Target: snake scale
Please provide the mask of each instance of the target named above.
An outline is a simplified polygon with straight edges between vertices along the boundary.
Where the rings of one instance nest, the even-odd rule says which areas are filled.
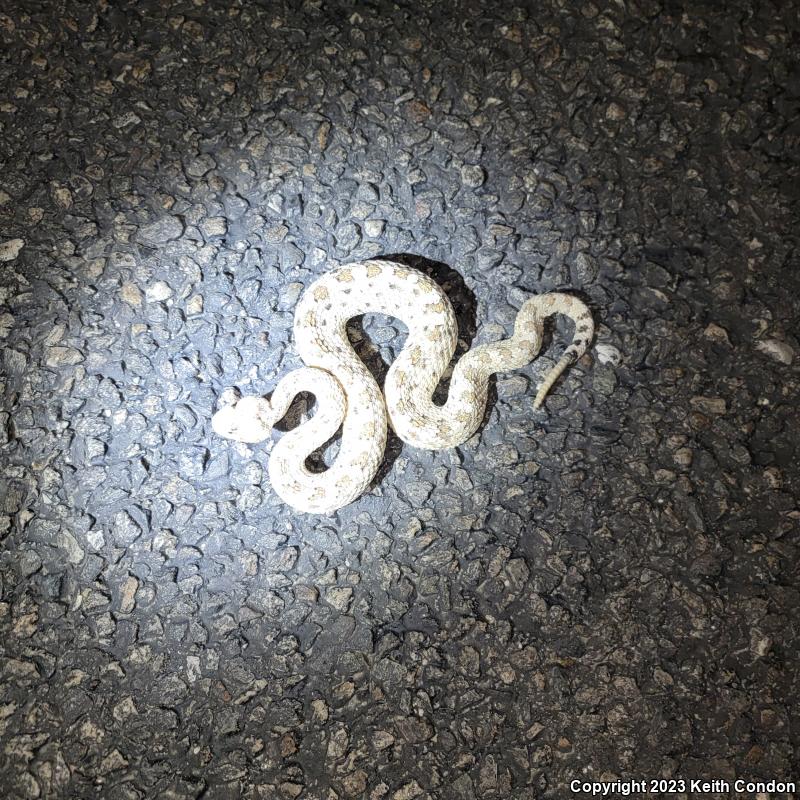
[[[272,427],[284,417],[295,397],[303,391],[315,395],[318,409],[311,418],[283,435],[273,448],[269,463],[269,476],[274,489],[285,502],[302,512],[329,514],[355,500],[369,487],[384,457],[388,422],[401,440],[415,447],[434,450],[458,446],[475,434],[485,413],[489,376],[522,367],[534,360],[542,345],[543,320],[555,314],[567,315],[575,324],[574,338],[540,387],[533,403],[537,409],[560,374],[584,353],[594,334],[593,319],[585,303],[565,293],[549,293],[528,298],[518,313],[511,338],[474,347],[460,358],[453,369],[446,403],[438,406],[431,397],[453,356],[457,342],[457,321],[450,301],[440,286],[421,272],[387,260],[370,260],[336,267],[308,286],[299,300],[294,319],[294,337],[298,353],[306,366],[292,371],[279,382],[269,399],[249,395],[215,412],[211,428],[220,436],[252,444],[268,438]],[[346,325],[351,318],[369,312],[397,317],[408,326],[408,339],[387,373],[383,392],[348,340]],[[306,465],[307,458],[342,429],[340,450],[333,464],[323,472],[311,472]]]

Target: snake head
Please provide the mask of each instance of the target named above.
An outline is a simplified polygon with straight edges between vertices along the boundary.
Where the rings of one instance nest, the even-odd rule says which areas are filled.
[[[263,441],[269,437],[271,428],[277,420],[269,401],[263,398],[254,396],[242,397],[234,404],[222,408],[215,413],[212,418],[212,428],[214,432],[223,437],[247,443],[255,443]]]

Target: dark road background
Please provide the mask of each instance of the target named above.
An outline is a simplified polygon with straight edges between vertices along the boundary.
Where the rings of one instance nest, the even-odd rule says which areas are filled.
[[[0,12],[0,790],[2,798],[266,798],[408,800],[419,798],[565,798],[576,778],[798,778],[798,718],[798,260],[800,21],[797,2],[503,2],[10,2]],[[572,290],[590,304],[598,329],[593,348],[557,385],[541,411],[531,410],[536,385],[572,335],[567,323],[551,326],[543,355],[530,368],[496,378],[486,423],[466,446],[430,454],[390,441],[386,464],[371,492],[330,518],[295,513],[275,496],[267,475],[270,444],[247,448],[213,436],[209,422],[226,388],[266,394],[299,361],[290,338],[293,312],[301,290],[332,265],[382,255],[397,257],[439,279],[459,312],[462,345],[505,338],[525,297],[552,289]],[[352,326],[357,350],[380,376],[406,336],[401,320],[367,315]]]

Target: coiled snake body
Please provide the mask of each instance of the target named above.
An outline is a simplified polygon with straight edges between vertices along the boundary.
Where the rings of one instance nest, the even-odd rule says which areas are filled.
[[[338,267],[325,274],[306,289],[295,311],[294,334],[297,349],[306,366],[290,373],[280,381],[269,399],[247,396],[213,415],[212,430],[225,437],[251,443],[267,439],[273,426],[283,418],[297,394],[310,391],[318,400],[315,416],[282,436],[270,455],[269,476],[275,491],[289,504],[302,512],[331,513],[356,499],[368,488],[384,456],[388,421],[402,441],[423,449],[452,448],[474,435],[485,413],[489,375],[522,367],[531,362],[541,349],[543,321],[553,314],[563,314],[575,321],[574,339],[541,385],[533,404],[537,409],[562,371],[581,356],[594,335],[590,310],[577,298],[560,292],[530,297],[518,312],[512,338],[471,348],[453,368],[447,402],[439,407],[431,397],[454,353],[457,341],[457,322],[449,299],[438,285],[422,273],[391,261],[372,260]],[[383,393],[347,338],[346,324],[351,318],[371,311],[399,318],[409,327],[404,347],[388,371]],[[322,473],[311,472],[305,464],[308,456],[332,438],[341,426],[341,448],[333,464]]]

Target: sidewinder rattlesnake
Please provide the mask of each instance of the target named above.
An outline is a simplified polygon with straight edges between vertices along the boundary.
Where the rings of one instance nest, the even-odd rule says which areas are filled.
[[[212,418],[212,430],[224,437],[252,444],[267,439],[273,426],[284,417],[295,397],[303,391],[314,394],[318,406],[313,417],[283,435],[273,448],[269,463],[269,476],[274,489],[285,502],[302,512],[329,514],[357,499],[369,486],[383,460],[388,422],[402,441],[423,449],[451,448],[462,444],[477,431],[485,412],[489,376],[522,367],[533,361],[541,348],[543,323],[547,317],[563,313],[576,324],[573,340],[543,382],[533,402],[536,409],[561,373],[584,353],[594,334],[593,318],[585,304],[569,294],[549,293],[528,298],[517,315],[512,338],[471,348],[454,366],[446,404],[435,405],[432,395],[453,356],[457,341],[457,322],[451,303],[441,287],[421,272],[391,261],[370,260],[334,268],[305,289],[295,312],[294,337],[298,353],[307,366],[291,372],[280,381],[269,399],[249,395],[217,411]],[[409,327],[405,345],[387,373],[383,393],[347,338],[346,324],[351,318],[369,312],[397,317]],[[321,473],[309,471],[306,458],[334,436],[342,428],[341,447],[333,464]]]

